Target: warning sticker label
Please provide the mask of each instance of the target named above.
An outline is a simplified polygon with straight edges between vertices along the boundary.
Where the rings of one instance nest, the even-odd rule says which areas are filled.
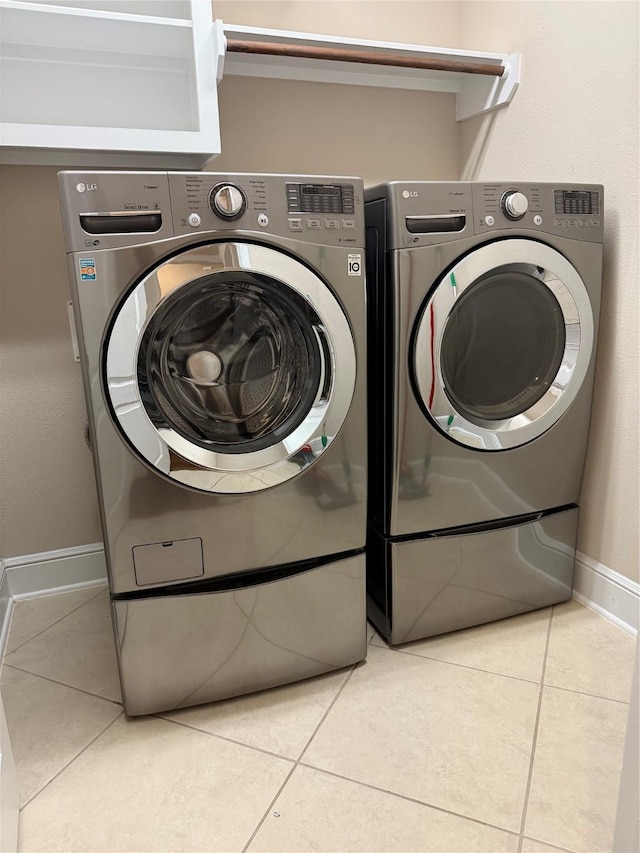
[[[81,277],[81,280],[86,281],[96,281],[95,259],[91,258],[81,258],[79,261]]]

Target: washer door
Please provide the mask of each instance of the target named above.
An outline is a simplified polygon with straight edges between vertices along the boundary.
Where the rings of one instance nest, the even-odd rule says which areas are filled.
[[[554,249],[532,240],[512,239],[486,244],[463,258],[440,280],[423,307],[414,330],[413,374],[419,399],[436,424],[453,441],[482,450],[502,450],[523,445],[545,432],[562,416],[578,393],[587,371],[593,348],[593,317],[589,296],[580,275],[568,260]]]
[[[346,316],[326,284],[305,265],[272,248],[237,242],[223,242],[189,250],[163,263],[136,285],[117,309],[104,343],[104,387],[116,424],[136,452],[156,471],[195,489],[223,494],[257,492],[296,476],[331,444],[347,415],[355,388],[356,362],[354,343]]]

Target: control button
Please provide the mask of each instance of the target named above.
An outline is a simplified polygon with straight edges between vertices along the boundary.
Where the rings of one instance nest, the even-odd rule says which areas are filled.
[[[294,231],[303,231],[302,219],[298,218],[288,218],[288,224],[289,230]]]
[[[339,224],[337,219],[326,219],[324,220],[325,228],[330,229],[337,229],[339,228]]]
[[[191,213],[188,218],[188,223],[193,227],[198,227],[201,223],[201,217],[196,213]]]
[[[355,220],[351,219],[342,219],[342,227],[345,229],[355,229]]]
[[[308,228],[313,229],[319,229],[322,227],[321,224],[321,220],[319,219],[307,219],[306,222]]]
[[[578,222],[577,218],[570,218],[568,219],[567,220],[567,227],[576,227],[578,226]]]
[[[554,218],[554,226],[560,227],[564,227],[565,225],[565,220],[560,218]]]
[[[540,215],[536,215],[533,217],[533,221],[535,225],[540,226],[542,223],[542,218]]]
[[[600,224],[600,220],[596,219],[591,219],[590,221],[590,225],[593,227],[598,227]]]
[[[527,211],[529,204],[527,197],[522,192],[516,191],[508,191],[502,197],[501,202],[502,210],[507,218],[514,221],[522,219]]]
[[[257,218],[257,222],[261,227],[265,227],[269,224],[269,220],[267,215],[263,213],[260,213]]]
[[[245,195],[241,189],[231,184],[222,183],[214,186],[209,195],[209,205],[212,211],[217,217],[228,221],[232,221],[240,218],[246,210],[247,204]]]
[[[485,216],[485,224],[490,227],[494,225],[495,223],[495,219],[492,215],[489,215]]]
[[[589,225],[589,220],[585,218],[579,218],[579,225],[582,227],[588,227]]]

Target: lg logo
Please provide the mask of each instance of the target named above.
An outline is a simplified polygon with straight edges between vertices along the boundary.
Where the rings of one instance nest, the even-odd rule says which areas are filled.
[[[93,183],[87,184],[80,182],[76,185],[76,190],[81,193],[88,191],[92,191],[97,190],[97,184]]]
[[[405,190],[402,193],[403,198],[407,199],[411,198],[415,198],[419,195],[417,191],[413,191]]]

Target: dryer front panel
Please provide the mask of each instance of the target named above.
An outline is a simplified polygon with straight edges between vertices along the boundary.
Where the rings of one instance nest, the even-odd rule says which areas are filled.
[[[302,263],[276,249],[251,243],[226,241],[187,250],[159,265],[131,290],[114,313],[103,344],[103,384],[114,422],[135,452],[156,471],[192,489],[222,494],[241,494],[259,491],[290,479],[315,462],[335,438],[348,413],[355,387],[356,359],[353,338],[345,313],[326,283]]]
[[[480,246],[458,261],[442,276],[421,308],[414,330],[410,365],[419,402],[441,432],[456,443],[483,451],[501,451],[524,445],[542,435],[567,411],[586,377],[594,345],[594,321],[586,286],[572,264],[560,253],[546,245],[528,239],[507,239]]]

